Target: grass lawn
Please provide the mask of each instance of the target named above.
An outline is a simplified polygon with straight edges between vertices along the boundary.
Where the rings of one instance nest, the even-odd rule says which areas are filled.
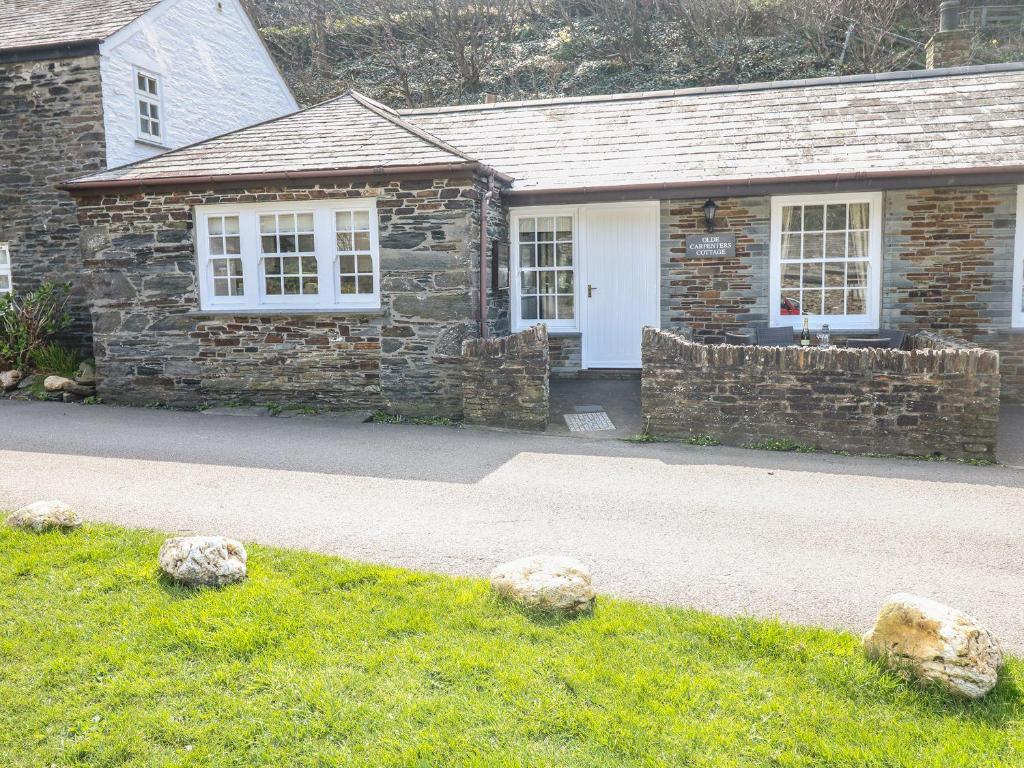
[[[1012,659],[998,688],[980,704],[956,703],[936,692],[912,688],[863,659],[855,636],[763,621],[733,619],[599,598],[594,616],[566,622],[537,621],[489,595],[486,583],[357,564],[323,556],[251,546],[249,582],[217,591],[190,591],[165,584],[155,574],[160,534],[90,525],[74,533],[33,535],[0,527],[0,766],[283,766],[757,766],[1024,766],[1024,707],[1019,690],[1024,664]]]

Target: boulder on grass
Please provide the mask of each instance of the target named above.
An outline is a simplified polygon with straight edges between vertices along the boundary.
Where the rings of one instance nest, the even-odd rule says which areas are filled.
[[[38,501],[21,508],[8,517],[7,523],[11,526],[39,532],[56,529],[71,529],[79,527],[82,523],[80,517],[67,505],[59,501]]]
[[[20,370],[7,370],[9,371],[0,372],[0,390],[5,392],[13,390],[17,387],[23,376]]]
[[[896,594],[889,597],[879,613],[874,628],[863,637],[864,647],[869,656],[882,660],[887,666],[908,678],[932,682],[950,692],[972,699],[980,699],[996,685],[999,671],[1003,664],[1003,654],[998,642],[989,630],[962,612],[929,599],[909,594]]]
[[[44,388],[47,392],[54,393],[61,392],[83,397],[87,397],[95,394],[95,387],[77,383],[71,379],[60,376],[52,375],[45,377],[43,384]]]
[[[529,609],[552,613],[577,614],[592,610],[595,598],[591,575],[588,569],[577,560],[567,557],[535,556],[520,559],[503,564],[494,569],[490,577],[491,588],[500,595]]]
[[[164,542],[159,551],[158,560],[161,571],[175,582],[190,586],[211,586],[218,587],[245,580],[247,573],[247,553],[242,544],[236,540],[219,536],[188,536],[171,538]]]

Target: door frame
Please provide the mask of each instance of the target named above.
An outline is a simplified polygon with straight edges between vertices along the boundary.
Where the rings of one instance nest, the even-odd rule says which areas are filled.
[[[513,332],[520,331],[539,323],[524,322],[519,318],[520,298],[518,231],[517,218],[521,216],[546,216],[571,215],[573,219],[574,259],[575,322],[573,327],[548,327],[551,335],[572,336],[579,335],[581,339],[581,370],[588,370],[588,305],[585,295],[585,287],[589,281],[589,248],[586,223],[588,215],[598,214],[604,211],[628,209],[644,209],[653,210],[655,214],[655,247],[652,255],[654,272],[656,282],[654,294],[655,299],[654,314],[657,319],[656,328],[661,326],[661,284],[662,278],[661,249],[660,200],[644,200],[601,203],[589,203],[570,205],[541,205],[509,207],[509,267],[511,288],[510,293],[510,326]]]

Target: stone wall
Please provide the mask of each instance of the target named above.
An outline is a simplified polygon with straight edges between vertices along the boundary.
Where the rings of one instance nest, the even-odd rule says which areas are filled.
[[[575,376],[580,370],[582,366],[582,337],[578,334],[549,336],[549,350],[552,374],[556,376]]]
[[[546,326],[540,325],[510,336],[490,339],[476,339],[463,342],[463,354],[465,358],[463,387],[464,415],[466,423],[510,428],[542,430],[546,427],[549,409],[549,352]]]
[[[642,411],[649,430],[659,436],[684,438],[707,434],[727,444],[742,445],[785,439],[822,449],[872,453],[994,459],[1000,390],[999,357],[995,352],[953,343],[927,335],[915,339],[915,350],[861,349],[703,345],[671,332],[645,329],[643,347]]]
[[[685,240],[687,235],[704,234],[706,230],[703,208],[704,200],[667,200],[661,204],[661,327],[668,329],[690,328],[696,338],[712,342],[723,342],[727,332],[738,332],[747,327],[768,322],[770,198],[766,197],[717,199],[716,230],[736,235],[736,255],[732,257],[713,257],[697,259],[686,255]]]
[[[44,281],[73,284],[71,307],[75,322],[67,335],[74,344],[88,347],[89,323],[86,291],[79,248],[79,227],[72,198],[55,187],[59,182],[105,167],[105,148],[99,56],[0,64],[0,241],[9,241],[15,291],[31,290]]]
[[[239,190],[218,189],[126,191],[82,194],[79,200],[86,268],[91,272],[99,394],[109,401],[135,404],[162,403],[184,407],[228,401],[298,404],[315,403],[334,408],[384,408],[401,414],[459,416],[462,409],[462,341],[478,334],[479,199],[485,180],[464,178],[375,181],[303,186],[269,186]],[[206,204],[314,200],[372,195],[377,198],[380,238],[382,309],[370,312],[306,313],[241,312],[234,314],[199,312],[192,206]]]

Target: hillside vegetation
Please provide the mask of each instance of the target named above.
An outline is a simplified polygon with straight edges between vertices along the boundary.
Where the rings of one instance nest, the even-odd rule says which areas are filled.
[[[244,0],[301,103],[315,103],[352,87],[396,107],[477,102],[491,92],[501,100],[670,88],[918,68],[924,66],[924,44],[938,25],[938,0]],[[982,25],[973,5],[984,0],[964,0],[964,21],[974,29],[976,63],[1022,59],[1020,16],[1022,0],[999,0],[1007,5],[996,23]]]

